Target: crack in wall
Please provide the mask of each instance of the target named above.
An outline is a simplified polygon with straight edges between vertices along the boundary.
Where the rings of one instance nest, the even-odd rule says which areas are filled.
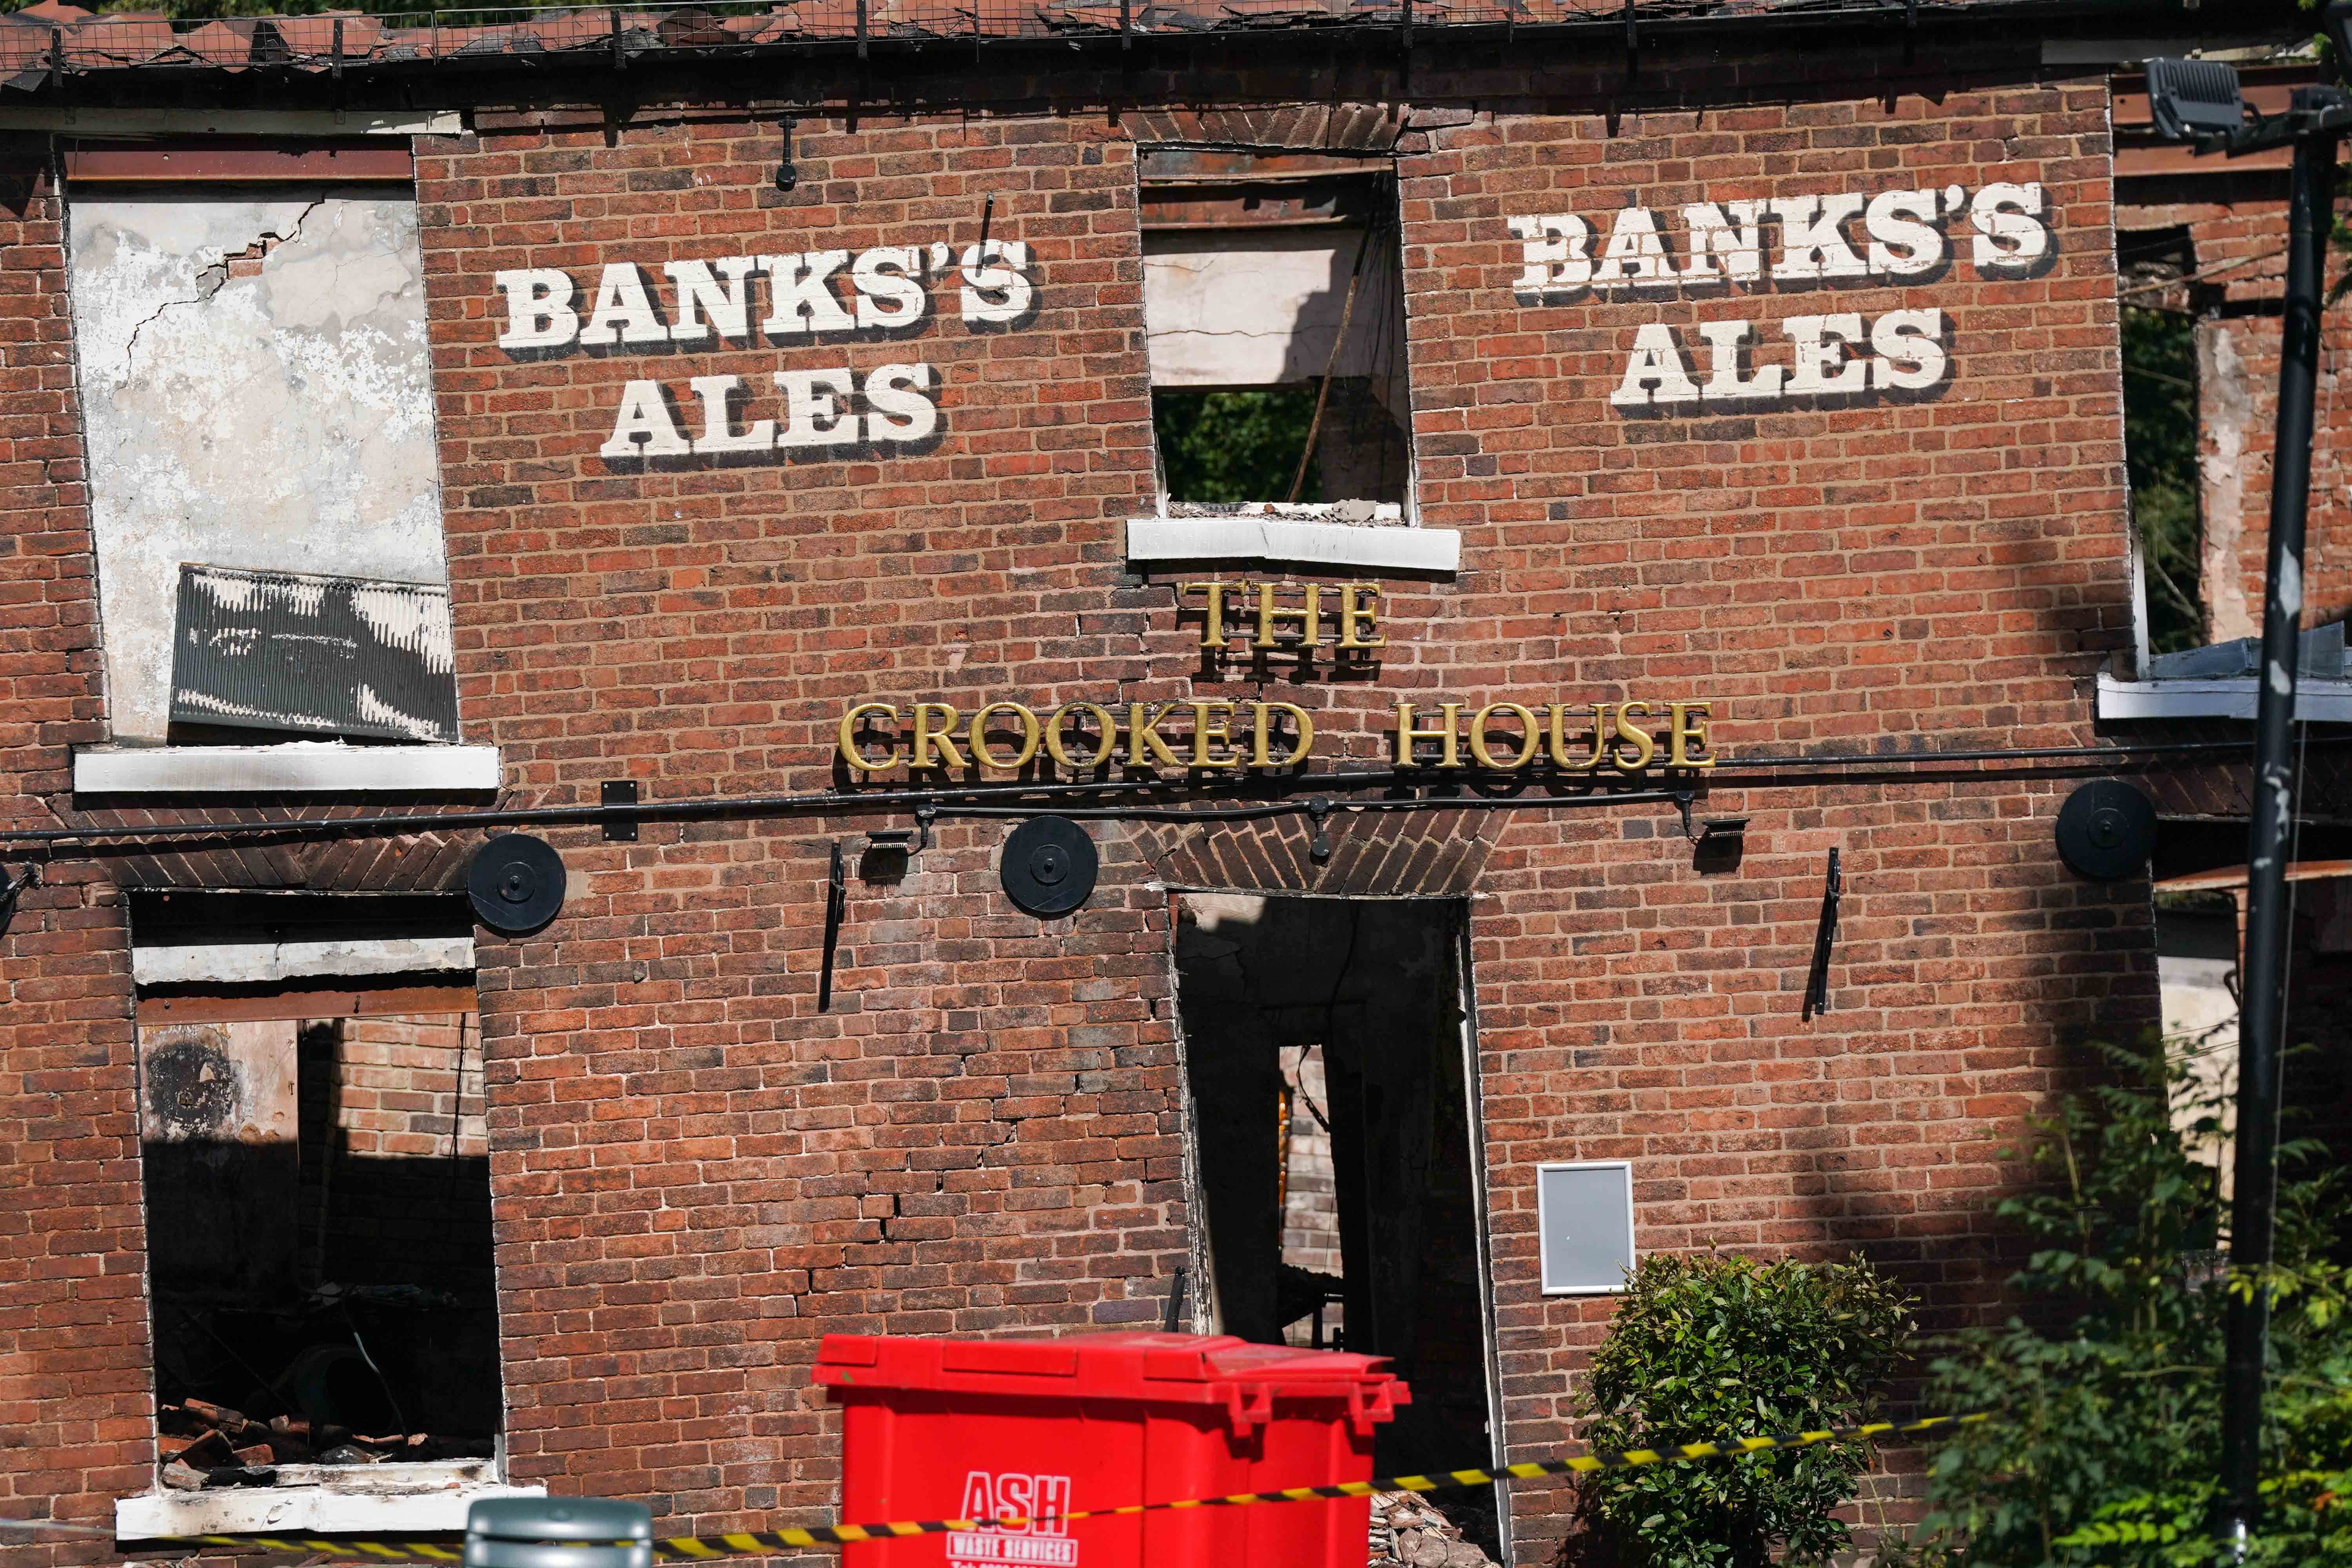
[[[132,366],[139,338],[147,327],[162,317],[166,311],[178,307],[199,303],[208,295],[196,298],[167,300],[157,306],[154,311],[135,325],[125,342],[120,383],[127,385],[132,378]]]
[[[323,195],[310,201],[284,233],[263,230],[240,252],[224,255],[220,259],[199,269],[195,275],[197,293],[194,298],[165,300],[134,327],[125,342],[120,381],[125,385],[132,379],[137,344],[145,329],[171,310],[209,302],[232,278],[232,264],[241,261],[260,262],[277,249],[299,237],[306,221],[330,199]]]
[[[201,300],[209,300],[233,278],[236,263],[259,263],[282,246],[299,237],[307,220],[329,199],[323,195],[311,201],[295,218],[289,228],[283,233],[264,230],[240,252],[224,254],[218,260],[198,270],[197,286]]]

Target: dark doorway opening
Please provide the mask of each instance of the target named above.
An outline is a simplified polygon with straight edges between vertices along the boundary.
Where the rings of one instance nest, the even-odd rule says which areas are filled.
[[[1183,894],[1178,927],[1179,1006],[1192,1105],[1207,1276],[1203,1300],[1217,1330],[1260,1342],[1312,1343],[1386,1356],[1413,1387],[1413,1401],[1380,1434],[1377,1464],[1381,1474],[1457,1468],[1492,1452],[1480,1197],[1466,1039],[1461,905],[1455,901]],[[1493,1494],[1486,1489],[1430,1498],[1489,1556],[1501,1556]]]

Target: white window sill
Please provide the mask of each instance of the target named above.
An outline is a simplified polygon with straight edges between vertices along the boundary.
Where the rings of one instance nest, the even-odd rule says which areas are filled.
[[[1134,518],[1128,522],[1127,554],[1131,565],[1211,560],[1452,574],[1459,570],[1460,535],[1456,531],[1297,521],[1275,516],[1245,515],[1209,517]]]
[[[499,784],[499,756],[496,747],[445,745],[352,746],[331,742],[297,742],[264,746],[98,747],[74,753],[74,788],[77,794],[114,795],[163,794],[391,793],[495,793]]]
[[[2103,720],[2221,718],[2252,721],[2256,717],[2258,690],[2256,677],[2126,681],[2102,672],[2097,679],[2097,716]],[[2294,718],[2300,721],[2352,722],[2352,680],[2300,678]]]
[[[496,1468],[489,1461],[444,1463],[278,1467],[278,1484],[270,1487],[230,1488],[197,1492],[158,1491],[116,1501],[115,1533],[122,1542],[198,1534],[393,1531],[463,1531],[470,1503],[484,1499],[545,1496],[544,1487],[503,1485],[489,1478]]]
[[[470,937],[422,938],[132,946],[133,984],[142,986],[203,983],[264,984],[315,976],[366,976],[430,972],[472,971],[476,962]]]

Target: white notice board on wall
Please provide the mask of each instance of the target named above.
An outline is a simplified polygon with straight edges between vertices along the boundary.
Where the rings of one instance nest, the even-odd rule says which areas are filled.
[[[1541,1163],[1537,1168],[1541,1282],[1546,1296],[1621,1292],[1634,1261],[1630,1162]]]

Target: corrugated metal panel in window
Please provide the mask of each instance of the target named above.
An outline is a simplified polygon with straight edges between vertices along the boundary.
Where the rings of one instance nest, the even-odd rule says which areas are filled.
[[[448,594],[442,585],[183,564],[177,616],[171,720],[179,723],[447,742],[458,740]]]

